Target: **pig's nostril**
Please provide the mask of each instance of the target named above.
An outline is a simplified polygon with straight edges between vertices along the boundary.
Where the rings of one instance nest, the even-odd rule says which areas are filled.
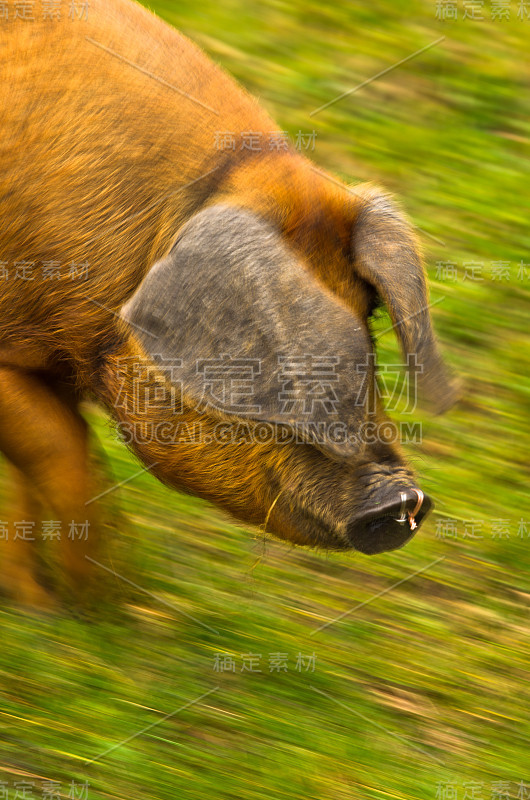
[[[433,505],[432,500],[417,488],[407,488],[393,494],[380,503],[364,510],[348,525],[348,533],[351,543],[358,550],[367,554],[373,554],[402,547],[414,534],[421,524]]]

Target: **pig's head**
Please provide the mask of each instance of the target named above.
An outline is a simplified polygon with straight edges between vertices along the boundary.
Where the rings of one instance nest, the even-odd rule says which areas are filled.
[[[385,196],[371,196],[358,208],[352,228],[349,262],[357,290],[368,302],[355,307],[325,285],[273,225],[255,213],[230,204],[213,205],[197,213],[181,230],[169,254],[152,268],[121,314],[159,378],[148,381],[153,398],[141,408],[131,406],[119,413],[133,447],[163,481],[206,498],[245,521],[266,526],[266,530],[295,543],[335,549],[354,549],[370,554],[398,548],[408,541],[433,504],[421,491],[398,446],[376,390],[373,346],[368,316],[377,298],[386,304],[405,357],[415,357],[420,391],[442,411],[454,400],[454,390],[440,358],[431,325],[424,273],[409,226]],[[126,391],[137,398],[138,391],[132,378]]]

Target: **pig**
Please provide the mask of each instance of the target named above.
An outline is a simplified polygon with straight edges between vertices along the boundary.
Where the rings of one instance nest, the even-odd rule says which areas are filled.
[[[48,508],[64,533],[56,543],[61,572],[73,598],[81,601],[91,590],[102,541],[98,518],[98,482],[90,467],[88,427],[78,407],[88,397],[110,410],[120,434],[148,470],[169,486],[202,497],[244,522],[298,545],[374,554],[402,547],[414,534],[431,508],[390,429],[378,388],[370,320],[378,306],[385,303],[405,359],[413,361],[420,394],[437,412],[447,409],[457,397],[455,381],[443,363],[432,327],[424,268],[415,231],[387,191],[367,183],[350,188],[320,169],[288,143],[263,108],[189,40],[132,0],[92,0],[84,13],[1,20],[0,89],[3,113],[0,152],[1,267],[0,295],[0,444],[11,482],[3,517],[10,535],[2,544],[1,580],[5,595],[36,608],[54,605],[54,592],[39,579],[33,537],[12,535],[16,520],[37,521]],[[218,389],[219,374],[236,376],[227,395]],[[261,147],[243,146],[248,131],[261,140]]]

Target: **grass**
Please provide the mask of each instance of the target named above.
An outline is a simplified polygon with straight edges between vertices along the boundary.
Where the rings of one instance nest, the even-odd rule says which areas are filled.
[[[266,0],[260,2],[153,2],[153,9],[204,47],[265,104],[286,131],[317,132],[314,161],[348,181],[375,180],[398,194],[421,234],[429,271],[435,323],[446,353],[465,385],[464,401],[444,418],[422,417],[423,443],[409,450],[424,487],[436,497],[437,512],[405,550],[373,558],[301,551],[237,526],[204,502],[169,491],[144,473],[107,498],[108,513],[118,520],[108,559],[151,595],[116,580],[117,603],[90,624],[67,615],[32,617],[6,605],[0,612],[1,651],[0,775],[15,798],[15,781],[34,781],[33,797],[42,797],[42,780],[59,781],[63,797],[88,780],[90,799],[113,798],[259,800],[279,799],[449,798],[449,783],[463,796],[493,799],[495,782],[507,781],[513,798],[522,780],[530,787],[528,709],[530,518],[528,491],[530,348],[528,333],[528,279],[517,277],[521,262],[529,264],[528,187],[529,100],[525,67],[529,21],[519,20],[514,2],[509,20],[492,21],[491,5],[485,3],[482,22],[463,18],[453,23],[437,20],[435,2],[369,3]],[[138,472],[138,465],[114,436],[102,411],[86,408],[116,483]],[[311,118],[310,111],[444,35],[444,41]],[[395,364],[400,360],[392,334],[380,340],[380,363]],[[287,671],[270,671],[269,658],[274,653],[288,654]],[[462,280],[468,263],[481,264],[483,280]],[[215,671],[221,653],[234,658],[237,671]],[[241,671],[250,654],[261,654],[261,672]],[[510,279],[492,280],[492,268],[507,261]],[[455,264],[457,281],[443,279],[441,262]],[[314,669],[296,668],[297,658],[315,653]],[[463,535],[470,520],[481,522],[477,540]],[[149,726],[154,726],[92,763],[85,763]],[[343,613],[341,620],[316,633],[320,626]],[[209,696],[173,714],[208,691]],[[469,781],[482,786],[472,796]],[[383,316],[376,330],[389,327]]]

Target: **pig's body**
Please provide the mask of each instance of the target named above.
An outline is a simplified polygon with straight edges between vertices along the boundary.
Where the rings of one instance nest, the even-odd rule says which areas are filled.
[[[103,400],[123,423],[139,414],[116,399],[134,387],[120,372],[120,359],[150,356],[149,343],[125,328],[119,314],[155,263],[167,255],[185,223],[204,209],[243,209],[269,226],[255,234],[274,241],[297,261],[292,286],[306,273],[317,302],[331,303],[339,321],[347,313],[365,325],[378,291],[388,303],[405,350],[424,347],[430,388],[439,365],[426,310],[421,308],[414,330],[401,319],[426,299],[423,276],[406,223],[364,186],[354,195],[316,171],[299,153],[275,149],[271,135],[278,130],[261,107],[187,39],[130,0],[91,0],[85,19],[2,21],[0,27],[1,123],[0,158],[0,256],[6,277],[0,284],[0,447],[9,460],[16,484],[8,519],[35,518],[44,504],[64,523],[90,521],[89,542],[61,540],[65,567],[77,589],[87,578],[98,526],[92,517],[94,486],[87,467],[85,427],[76,405],[87,392]],[[283,449],[273,444],[249,445],[244,452],[237,444],[171,446],[133,440],[136,451],[162,480],[199,494],[249,522],[268,522],[268,528],[295,542],[350,547],[350,521],[363,502],[353,487],[360,481],[368,497],[378,476],[388,476],[397,489],[413,481],[396,448],[379,441],[368,455],[364,446],[340,464],[307,443]],[[50,598],[35,579],[30,543],[18,540],[5,545],[3,577],[8,592],[26,603],[45,604]],[[371,250],[374,232],[383,239],[388,236],[382,262],[414,260],[413,281],[407,290],[407,276],[389,303],[389,275],[372,279]],[[352,241],[357,227],[362,264],[353,269]],[[356,345],[357,361],[370,347],[366,328]],[[191,326],[197,309],[191,309],[169,325]],[[233,135],[236,149],[219,146],[224,132]],[[170,411],[157,409],[149,413],[170,424]],[[248,133],[258,134],[259,147],[249,145]],[[189,405],[188,422],[199,418]],[[400,533],[389,547],[409,538]],[[367,552],[389,548],[362,546]],[[144,311],[141,297],[134,308]],[[232,278],[226,261],[227,283]]]
[[[274,131],[276,127],[257,103],[209,60],[194,44],[136,3],[93,1],[85,19],[69,19],[64,10],[62,20],[2,20],[0,58],[2,113],[0,149],[0,182],[1,258],[15,275],[15,262],[36,262],[33,280],[10,279],[1,283],[2,300],[0,326],[4,349],[8,340],[18,349],[27,340],[35,362],[35,344],[42,348],[43,367],[60,357],[93,368],[92,360],[101,347],[101,338],[113,323],[112,316],[93,301],[118,310],[154,262],[166,252],[182,223],[223,186],[228,170],[251,156],[251,152],[216,149],[216,131],[232,131],[238,136],[242,131]],[[70,265],[88,263],[88,281],[68,278]],[[53,262],[60,263],[66,278],[41,279]],[[96,41],[155,76],[151,77],[99,47]]]

